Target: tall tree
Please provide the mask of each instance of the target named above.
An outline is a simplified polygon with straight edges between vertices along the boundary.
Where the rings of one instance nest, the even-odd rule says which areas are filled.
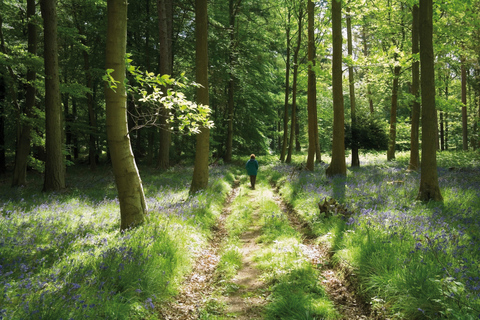
[[[157,6],[159,25],[159,42],[160,74],[164,75],[166,74],[172,76],[173,71],[172,58],[173,53],[172,49],[173,23],[173,5],[172,0],[157,0]],[[157,167],[163,169],[167,169],[170,165],[170,155],[171,133],[167,125],[168,116],[168,110],[164,108],[160,117],[160,137],[159,141],[160,143]],[[164,90],[168,90],[168,86],[166,86]]]
[[[432,0],[420,0],[419,12],[420,18],[420,48],[421,78],[422,118],[422,142],[421,177],[419,193],[417,199],[424,201],[435,200],[433,201],[443,201],[438,182],[436,154],[436,141],[437,119],[435,104],[435,77],[434,64],[433,35],[433,7]]]
[[[27,75],[25,112],[26,120],[20,123],[21,127],[16,147],[15,160],[15,166],[13,175],[12,186],[21,186],[26,185],[26,173],[28,157],[30,150],[30,144],[31,126],[30,121],[33,115],[32,112],[35,105],[36,95],[36,89],[34,83],[36,76],[35,67],[29,66],[27,71]],[[36,11],[35,6],[35,0],[27,0],[28,38],[28,53],[35,57],[37,51],[37,28],[34,20]]]
[[[345,147],[344,140],[345,133],[344,130],[344,107],[342,81],[342,25],[341,21],[342,9],[342,5],[341,0],[332,0],[332,39],[333,43],[332,60],[332,80],[333,102],[334,115],[333,126],[332,156],[330,164],[326,171],[327,176],[342,175],[346,175]]]
[[[288,128],[289,116],[288,112],[289,106],[290,81],[290,68],[291,70],[290,61],[291,39],[290,34],[291,28],[290,24],[291,20],[291,7],[287,5],[286,39],[286,56],[285,79],[285,96],[284,103],[283,126],[283,133],[282,146],[280,160],[284,163],[286,154],[288,142]]]
[[[142,184],[131,146],[130,137],[128,133],[126,92],[124,84],[125,78],[125,64],[127,29],[127,2],[123,0],[107,0],[107,17],[108,21],[107,28],[106,65],[116,83],[116,89],[106,85],[105,90],[107,135],[114,175],[120,204],[121,226],[122,231],[143,222],[147,207]]]
[[[307,164],[306,166],[307,170],[314,171],[314,161],[316,150],[316,144],[317,140],[316,137],[317,117],[316,94],[316,80],[315,73],[313,69],[314,63],[315,48],[314,35],[314,16],[315,6],[312,0],[308,0],[308,5],[307,9],[308,13],[308,94],[308,134],[308,151]]]
[[[65,167],[64,158],[62,150],[62,116],[59,75],[57,36],[57,21],[56,0],[41,0],[40,2],[44,28],[44,52],[45,74],[45,112],[46,124],[45,139],[46,157],[45,166],[44,191],[57,191],[65,188]]]
[[[468,150],[468,130],[467,107],[467,80],[466,61],[465,57],[461,57],[461,87],[462,109],[462,142],[463,150]]]
[[[237,12],[242,0],[229,0],[229,24],[228,28],[230,37],[229,46],[228,60],[229,68],[228,92],[227,131],[226,151],[225,158],[225,162],[231,162],[232,158],[233,146],[233,136],[234,132],[233,128],[234,116],[234,106],[235,74],[235,44],[236,40],[235,31],[235,25]]]
[[[414,4],[412,11],[412,55],[414,58],[412,65],[412,76],[411,93],[413,96],[411,123],[411,138],[410,157],[408,170],[416,171],[419,167],[419,131],[420,115],[419,90],[420,80],[419,67],[419,62],[417,58],[419,51],[419,8],[417,4]]]
[[[209,105],[208,67],[208,19],[207,0],[195,0],[195,6],[196,46],[196,82],[202,86],[197,89],[197,102],[201,105]],[[195,162],[192,182],[190,192],[193,193],[207,188],[209,175],[208,167],[209,153],[209,149],[210,129],[206,127],[202,127],[196,139],[196,145]]]
[[[291,123],[290,138],[288,152],[287,156],[286,163],[290,163],[292,161],[292,157],[293,149],[295,145],[297,133],[297,114],[296,110],[298,86],[298,78],[299,54],[301,45],[302,37],[302,28],[304,16],[304,9],[301,1],[299,4],[298,21],[297,44],[294,52],[293,63],[293,77],[292,100],[292,110]]]
[[[354,167],[358,167],[360,166],[358,145],[357,141],[356,132],[357,125],[356,108],[355,89],[354,74],[354,67],[350,64],[348,68],[349,76],[349,88],[351,111],[351,120],[352,152],[351,157],[352,155],[351,166]],[[352,60],[353,58],[353,47],[351,19],[351,11],[349,6],[346,11],[347,11],[346,21],[347,23],[347,46],[348,54]]]

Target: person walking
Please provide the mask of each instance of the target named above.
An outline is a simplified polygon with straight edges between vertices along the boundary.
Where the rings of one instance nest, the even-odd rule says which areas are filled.
[[[251,154],[250,158],[247,162],[245,168],[247,169],[247,173],[250,177],[251,188],[254,189],[255,189],[255,185],[258,168],[259,167],[258,162],[255,158],[255,154]]]

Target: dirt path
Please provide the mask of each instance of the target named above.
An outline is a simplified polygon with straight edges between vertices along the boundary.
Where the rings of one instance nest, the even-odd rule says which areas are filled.
[[[242,268],[238,270],[237,274],[232,280],[240,289],[226,296],[222,299],[226,306],[225,314],[233,317],[238,320],[247,320],[262,319],[262,312],[263,306],[267,303],[262,293],[265,289],[264,284],[260,279],[261,272],[256,268],[256,264],[253,260],[254,254],[258,251],[259,247],[255,241],[261,234],[261,226],[255,222],[249,229],[240,236],[240,241],[242,244],[240,251],[242,255]],[[258,208],[253,212],[253,221],[259,221]],[[251,200],[255,201],[254,195],[250,193]]]
[[[261,271],[257,268],[253,258],[260,248],[256,240],[261,234],[261,226],[259,222],[260,198],[266,196],[273,199],[287,216],[291,225],[304,236],[301,248],[304,256],[317,268],[321,271],[322,283],[329,297],[334,303],[337,309],[345,320],[364,319],[386,319],[382,316],[374,314],[370,311],[370,307],[355,294],[355,289],[349,280],[349,274],[333,266],[331,262],[331,254],[326,245],[316,243],[308,224],[301,220],[295,211],[287,205],[276,192],[260,193],[254,190],[249,190],[248,195],[251,202],[255,203],[255,209],[253,213],[253,223],[240,237],[242,261],[242,266],[231,281],[238,289],[221,296],[220,300],[224,306],[223,315],[217,319],[233,318],[239,320],[248,320],[263,319],[263,310],[267,302],[267,289],[261,278]],[[183,282],[180,292],[175,301],[163,306],[159,311],[160,318],[167,320],[189,320],[198,319],[205,304],[215,291],[216,285],[215,271],[220,258],[218,253],[220,245],[227,236],[225,225],[225,219],[230,214],[232,202],[240,192],[240,188],[237,182],[227,200],[208,247],[198,254],[196,262],[192,272]]]
[[[279,206],[287,216],[292,226],[304,236],[302,249],[303,253],[313,265],[320,269],[323,280],[322,283],[329,297],[335,305],[337,309],[342,315],[342,319],[346,320],[363,319],[386,319],[382,316],[378,315],[372,313],[369,306],[356,294],[354,286],[350,281],[351,275],[338,267],[334,267],[331,262],[332,253],[328,250],[327,245],[317,244],[307,223],[301,220],[297,213],[285,203],[277,193],[275,193],[274,199]]]
[[[158,311],[160,318],[166,320],[189,320],[198,319],[199,311],[203,306],[205,302],[205,297],[210,296],[214,289],[214,274],[220,258],[218,254],[220,244],[227,234],[225,227],[225,220],[230,211],[230,204],[238,194],[239,190],[239,181],[236,181],[231,192],[227,198],[221,215],[216,226],[212,229],[212,237],[207,248],[204,249],[196,254],[196,260],[191,273],[187,276],[183,282],[179,293],[174,301],[162,306]]]

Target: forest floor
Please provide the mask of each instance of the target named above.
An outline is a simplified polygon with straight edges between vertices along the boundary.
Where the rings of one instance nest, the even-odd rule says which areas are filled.
[[[159,308],[159,315],[161,319],[169,320],[186,319],[228,319],[233,318],[243,320],[266,319],[266,307],[271,301],[271,286],[265,282],[264,270],[258,267],[256,257],[265,245],[261,239],[262,233],[262,206],[266,200],[273,201],[288,219],[288,223],[298,234],[301,241],[301,255],[318,271],[319,279],[311,279],[320,283],[336,310],[336,319],[386,319],[371,311],[369,304],[365,303],[356,293],[355,287],[352,283],[355,277],[346,270],[334,265],[331,260],[332,255],[327,246],[319,244],[309,227],[290,206],[285,203],[274,186],[265,183],[253,190],[245,182],[242,186],[237,179],[232,190],[225,203],[224,209],[216,225],[212,230],[212,236],[208,247],[198,253],[196,261],[192,271],[184,280],[179,293],[173,301]],[[228,281],[218,275],[217,269],[221,256],[221,245],[226,241],[229,232],[226,227],[226,220],[233,210],[232,205],[238,195],[245,196],[253,207],[251,223],[239,236],[239,241],[241,245],[238,249],[241,255],[241,265],[232,279],[227,289],[220,283]],[[307,319],[315,319],[314,315],[307,315]],[[212,308],[212,300],[217,306]]]

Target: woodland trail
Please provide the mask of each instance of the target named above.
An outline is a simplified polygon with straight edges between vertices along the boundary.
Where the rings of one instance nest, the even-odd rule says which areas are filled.
[[[301,242],[300,247],[303,258],[309,261],[320,273],[320,279],[311,279],[320,282],[339,314],[339,319],[385,319],[385,317],[372,313],[368,305],[359,299],[355,293],[354,285],[350,281],[353,277],[331,263],[331,254],[326,246],[320,243],[313,237],[308,225],[301,220],[293,209],[286,205],[273,187],[263,185],[262,190],[251,190],[237,181],[226,202],[223,211],[213,232],[208,248],[197,254],[197,260],[192,272],[184,281],[176,300],[161,308],[159,312],[160,318],[165,320],[182,319],[235,319],[244,320],[265,319],[265,307],[270,301],[268,285],[263,280],[262,271],[258,268],[255,258],[263,245],[259,239],[262,234],[261,216],[262,204],[265,200],[274,201],[280,210],[287,216],[289,224],[300,234]],[[225,226],[225,221],[231,213],[232,203],[238,195],[248,197],[248,201],[253,205],[252,222],[248,227],[239,237],[241,245],[239,251],[242,257],[242,264],[233,279],[228,280],[230,289],[226,290],[219,282],[226,282],[216,275],[216,270],[220,257],[221,246],[228,236],[228,232]],[[204,311],[212,300],[221,307],[216,307],[213,314]],[[316,319],[311,316],[304,319]]]

